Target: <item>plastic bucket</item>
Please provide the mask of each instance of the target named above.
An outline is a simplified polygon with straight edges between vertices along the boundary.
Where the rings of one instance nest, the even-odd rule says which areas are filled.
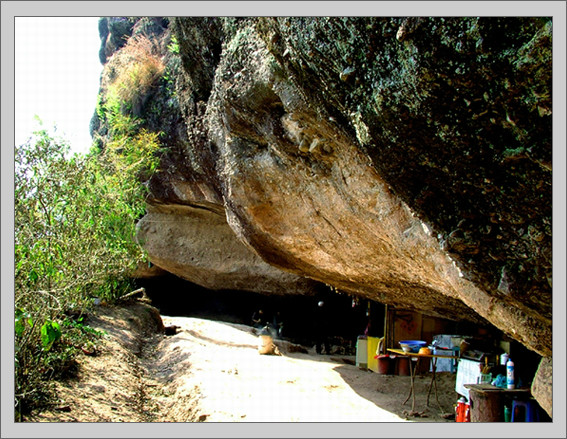
[[[397,365],[398,375],[403,376],[410,376],[409,361],[411,360],[407,357],[401,356],[397,356]]]
[[[377,358],[377,370],[379,374],[390,374],[391,368],[391,360],[389,356],[387,355],[378,355]]]

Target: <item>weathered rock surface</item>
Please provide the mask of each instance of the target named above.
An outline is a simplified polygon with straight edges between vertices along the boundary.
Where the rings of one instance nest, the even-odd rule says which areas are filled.
[[[551,357],[552,280],[551,235],[551,21],[541,18],[347,18],[173,18],[170,27],[178,42],[178,55],[166,54],[171,76],[175,77],[175,93],[164,83],[154,90],[147,123],[165,132],[168,151],[162,158],[162,170],[150,181],[151,204],[175,208],[167,212],[154,208],[141,223],[140,232],[153,263],[201,285],[237,284],[248,290],[260,280],[249,271],[249,283],[222,256],[227,241],[241,260],[253,260],[259,276],[267,276],[273,292],[281,287],[291,292],[302,277],[318,281],[370,299],[446,318],[489,322],[542,356]],[[152,231],[152,219],[173,221],[171,225]],[[274,271],[265,270],[259,259],[272,266]],[[240,246],[251,254],[242,257]]]
[[[418,19],[268,18],[223,20],[173,19],[173,28],[180,42],[186,99],[179,103],[208,135],[198,138],[190,128],[192,159],[221,197],[230,227],[269,264],[383,302],[449,318],[487,320],[544,356],[551,353],[550,116],[550,23],[540,19]],[[502,38],[495,38],[497,28],[506,31]]]
[[[315,285],[314,281],[280,270],[266,263],[252,250],[236,237],[228,225],[224,212],[186,206],[174,207],[150,207],[148,213],[138,224],[138,238],[150,255],[153,263],[171,273],[213,290],[245,290],[268,294],[313,294]]]
[[[553,417],[553,394],[551,390],[553,387],[553,373],[552,358],[548,357],[542,359],[533,381],[531,388],[531,392],[542,408],[548,413],[550,417]]]

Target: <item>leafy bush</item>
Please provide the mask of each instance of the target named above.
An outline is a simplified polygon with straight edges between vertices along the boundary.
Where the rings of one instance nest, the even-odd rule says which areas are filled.
[[[54,398],[54,392],[53,379],[62,378],[73,374],[76,370],[76,355],[79,350],[91,354],[96,353],[96,342],[104,333],[72,320],[65,318],[60,326],[56,321],[47,320],[41,327],[41,344],[34,342],[34,323],[29,314],[20,309],[16,309],[16,350],[15,361],[16,373],[15,377],[16,399],[16,420],[22,420],[22,416],[34,408],[48,405]]]
[[[69,340],[77,326],[61,324],[70,311],[81,314],[91,305],[95,297],[110,301],[130,289],[130,273],[147,258],[135,239],[135,222],[144,211],[146,191],[139,178],[141,174],[149,175],[148,164],[153,171],[158,164],[152,162],[156,136],[143,131],[133,137],[123,136],[124,146],[128,149],[127,160],[110,152],[67,158],[69,148],[63,140],[53,138],[45,129],[39,129],[28,142],[15,150],[15,323],[16,408],[19,415],[47,401],[51,386],[48,380],[69,369],[76,351]]]
[[[139,188],[137,198],[128,193],[137,181],[135,177],[112,175],[101,164],[100,157],[96,156],[65,158],[69,148],[64,142],[51,138],[46,130],[36,132],[36,142],[32,141],[16,149],[15,222],[15,244],[17,307],[28,305],[27,297],[33,295],[33,304],[59,312],[63,311],[63,304],[69,308],[85,306],[85,297],[97,296],[111,298],[113,293],[112,280],[119,280],[145,256],[135,241],[135,221],[144,207],[143,190]],[[101,286],[111,284],[111,288],[101,291]],[[40,295],[45,298],[41,301],[37,301]]]
[[[101,123],[106,124],[106,138],[95,139],[102,147],[93,148],[87,156],[77,155],[68,159],[69,146],[62,140],[56,139],[42,128],[25,144],[16,149],[15,203],[15,322],[16,408],[17,418],[34,408],[45,404],[52,394],[52,379],[73,370],[77,349],[89,352],[97,335],[80,321],[74,322],[66,318],[70,311],[82,315],[96,297],[111,302],[130,288],[130,275],[147,257],[135,238],[136,221],[144,214],[147,189],[145,184],[159,168],[160,134],[147,130],[140,116],[144,102],[165,70],[160,54],[165,50],[141,35],[130,39],[126,45],[110,59],[106,67],[95,112]]]
[[[173,54],[178,55],[180,54],[180,47],[177,39],[175,35],[171,35],[170,39],[170,43],[167,47],[169,52]]]

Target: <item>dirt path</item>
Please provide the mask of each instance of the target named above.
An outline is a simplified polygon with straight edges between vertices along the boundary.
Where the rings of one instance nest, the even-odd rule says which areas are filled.
[[[289,344],[280,344],[283,355],[259,355],[258,338],[249,326],[192,318],[161,316],[165,326],[179,326],[176,335],[166,336],[155,332],[160,324],[145,305],[136,304],[126,308],[106,308],[90,324],[107,332],[104,343],[96,357],[82,356],[79,377],[58,385],[61,400],[58,408],[32,417],[33,421],[118,422],[433,422],[451,422],[443,414],[452,413],[456,396],[454,389],[454,375],[447,373],[438,374],[439,399],[443,410],[438,409],[433,396],[427,408],[426,399],[429,378],[416,378],[416,415],[409,415],[411,400],[403,406],[409,387],[409,377],[382,375],[362,370],[351,364],[355,357],[317,355],[311,347],[307,353],[286,351]]]

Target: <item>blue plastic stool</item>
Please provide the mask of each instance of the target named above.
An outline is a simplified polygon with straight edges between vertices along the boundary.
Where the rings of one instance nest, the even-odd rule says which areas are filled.
[[[537,405],[533,398],[526,400],[513,400],[511,422],[539,422],[539,413]],[[519,413],[523,407],[523,409],[525,414],[524,419],[516,419],[519,416],[518,411]]]

